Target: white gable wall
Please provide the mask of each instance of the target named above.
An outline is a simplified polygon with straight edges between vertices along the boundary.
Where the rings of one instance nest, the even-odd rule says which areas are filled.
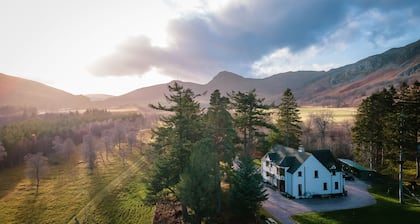
[[[315,195],[325,195],[342,193],[344,184],[341,172],[336,172],[335,176],[327,169],[312,155],[299,167],[293,175],[293,189],[291,195],[296,198],[307,198],[311,197]],[[299,195],[299,183],[301,186],[301,195]],[[335,189],[335,182],[337,182],[338,189]],[[315,175],[315,171],[317,171],[317,178]],[[303,175],[299,177],[299,172]]]
[[[261,173],[265,182],[267,182],[277,187],[277,179],[285,179],[285,192],[290,195],[296,198],[309,198],[315,195],[326,195],[343,193],[344,187],[344,179],[341,172],[338,172],[334,175],[325,167],[312,155],[292,174],[288,172],[286,167],[285,177],[280,177],[277,171],[278,166],[270,161],[268,156],[264,156],[261,161]],[[299,184],[301,187],[301,195],[299,195]],[[318,177],[315,177],[315,171],[318,171]],[[266,161],[269,161],[269,165],[266,167]],[[337,189],[335,189],[337,181]],[[324,182],[326,185],[324,190]],[[267,177],[267,172],[270,173]],[[298,176],[300,172],[301,176]]]

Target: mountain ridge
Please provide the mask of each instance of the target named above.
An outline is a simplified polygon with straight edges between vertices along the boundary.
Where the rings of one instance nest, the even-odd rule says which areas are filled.
[[[177,82],[186,88],[190,88],[197,94],[208,93],[196,98],[204,107],[208,104],[210,95],[215,89],[219,89],[223,95],[235,91],[247,91],[255,89],[259,97],[264,98],[266,103],[279,103],[285,89],[290,87],[300,105],[337,106],[356,106],[367,96],[374,92],[391,85],[396,86],[403,82],[412,82],[420,79],[420,40],[402,47],[390,49],[382,53],[370,56],[348,65],[326,71],[300,71],[280,73],[264,78],[249,78],[227,71],[221,71],[206,84],[198,84],[190,82],[177,81],[140,88],[119,96],[99,95],[94,94],[89,96],[77,96],[41,83],[7,75],[0,73],[0,105],[33,106],[40,109],[81,108],[94,107],[107,108],[133,106],[147,109],[149,104],[165,103],[164,94],[169,94],[167,86],[171,83]]]

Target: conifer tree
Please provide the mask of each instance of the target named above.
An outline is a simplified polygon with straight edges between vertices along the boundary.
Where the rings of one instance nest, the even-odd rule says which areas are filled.
[[[166,106],[160,104],[156,105],[149,105],[153,108],[162,111],[171,112],[169,116],[164,116],[160,119],[162,123],[161,126],[154,130],[155,140],[152,145],[156,159],[153,164],[149,176],[149,182],[147,186],[149,202],[156,202],[160,197],[170,193],[178,199],[179,199],[176,189],[176,185],[180,182],[180,176],[188,163],[192,147],[194,143],[202,139],[203,133],[202,117],[199,103],[195,99],[198,95],[194,94],[191,89],[185,89],[176,82],[168,86],[170,94],[169,96],[165,96],[170,105]],[[183,205],[183,212],[184,220],[187,216],[187,211],[185,205]]]
[[[210,105],[207,111],[206,115],[206,119],[207,135],[213,139],[219,160],[227,165],[227,167],[231,167],[234,156],[234,141],[236,138],[236,134],[234,128],[233,119],[231,115],[228,110],[229,102],[229,98],[222,96],[221,95],[219,90],[215,90],[211,95],[210,100]]]
[[[356,116],[355,126],[353,127],[352,132],[353,143],[355,144],[355,153],[359,160],[365,164],[369,164],[370,169],[377,169],[383,162],[386,155],[391,156],[396,156],[397,143],[398,139],[398,122],[395,122],[396,118],[398,120],[394,111],[394,95],[393,91],[389,91],[385,89],[380,92],[375,93],[364,100],[362,102],[358,109]]]
[[[220,186],[220,174],[216,152],[214,150],[214,142],[210,139],[204,139],[192,145],[193,147],[188,165],[186,166],[185,170],[180,177],[180,181],[177,186],[178,195],[181,203],[189,208],[189,222],[199,224],[205,221],[214,220],[217,208],[217,196]]]
[[[271,129],[275,127],[268,122],[269,115],[271,114],[267,110],[269,107],[263,103],[265,98],[258,98],[254,88],[252,91],[244,93],[240,92],[232,92],[230,95],[232,108],[235,110],[234,115],[234,122],[239,134],[239,137],[242,143],[245,153],[249,153],[254,150],[257,143],[256,140],[261,138],[267,135],[260,129],[267,128]]]
[[[298,148],[300,144],[300,136],[302,135],[302,131],[300,126],[301,120],[297,103],[291,90],[288,87],[283,94],[280,104],[278,108],[278,118],[276,122],[276,126],[277,130],[273,131],[270,135],[270,143],[274,144],[278,143],[286,146],[294,148]]]
[[[230,186],[230,200],[231,206],[236,216],[242,218],[246,220],[253,217],[254,218],[262,204],[263,201],[267,200],[268,196],[264,188],[262,176],[254,164],[252,159],[249,155],[245,155],[238,163],[238,169],[234,171],[232,182]]]
[[[235,153],[235,149],[234,142],[236,139],[236,134],[234,128],[233,119],[231,115],[228,110],[229,102],[229,98],[222,96],[221,95],[219,90],[215,90],[211,95],[210,100],[210,105],[207,111],[206,116],[206,122],[207,132],[208,138],[212,139],[212,143],[217,154],[218,160],[221,166],[220,172],[221,170],[220,176],[222,177],[226,175],[228,181],[229,177],[231,168]],[[222,209],[222,190],[219,182],[217,193],[217,212],[220,213]]]

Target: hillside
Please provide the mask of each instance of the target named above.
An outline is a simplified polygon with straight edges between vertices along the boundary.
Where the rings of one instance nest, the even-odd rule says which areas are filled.
[[[239,75],[226,71],[220,72],[208,83],[203,85],[178,81],[182,85],[187,88],[191,88],[196,93],[208,93],[198,98],[199,102],[206,106],[211,92],[218,88],[223,93],[228,93],[232,91],[247,91],[255,88],[259,96],[266,99],[266,103],[270,103],[274,102],[278,103],[285,89],[290,88],[301,105],[344,106],[357,106],[365,96],[369,95],[374,92],[391,85],[397,86],[403,82],[412,82],[415,80],[420,80],[420,40],[404,47],[389,50],[381,54],[375,55],[359,61],[353,64],[348,65],[325,72],[308,71],[290,72],[278,74],[262,79],[256,79],[246,78]],[[121,106],[134,105],[146,108],[148,104],[160,102],[165,103],[164,94],[168,94],[167,87],[168,84],[162,84],[136,90],[121,96],[111,98],[100,103],[103,106]]]
[[[34,107],[41,109],[54,110],[64,108],[83,108],[90,104],[89,99],[83,96],[76,96],[55,88],[45,85],[41,83],[7,75],[0,73],[0,106],[10,105],[11,106],[19,106]]]
[[[358,105],[364,96],[368,96],[374,92],[391,85],[398,85],[403,82],[410,83],[420,79],[420,40],[404,47],[391,49],[381,54],[375,55],[359,61],[353,64],[348,65],[328,71],[324,77],[306,87],[305,91],[309,94],[299,99],[306,103],[318,105],[320,104],[335,105]]]

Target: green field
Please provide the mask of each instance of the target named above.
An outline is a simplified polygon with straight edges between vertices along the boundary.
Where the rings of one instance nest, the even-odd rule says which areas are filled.
[[[301,107],[299,108],[301,116],[303,121],[307,120],[311,114],[314,114],[327,112],[331,112],[333,116],[335,122],[353,121],[355,116],[357,112],[357,108],[353,107],[334,108],[330,107],[316,107],[309,106],[305,107]]]
[[[97,163],[97,168],[93,173],[89,172],[85,163],[81,161],[80,155],[77,154],[65,164],[49,166],[49,175],[41,180],[38,196],[34,193],[36,189],[33,183],[23,175],[24,165],[0,171],[0,217],[1,223],[74,223],[74,218],[76,214],[80,223],[151,223],[155,208],[144,205],[141,201],[144,196],[144,185],[141,181],[143,161],[141,155],[133,155],[124,166],[117,156],[111,156],[109,161],[102,162],[100,159]]]

